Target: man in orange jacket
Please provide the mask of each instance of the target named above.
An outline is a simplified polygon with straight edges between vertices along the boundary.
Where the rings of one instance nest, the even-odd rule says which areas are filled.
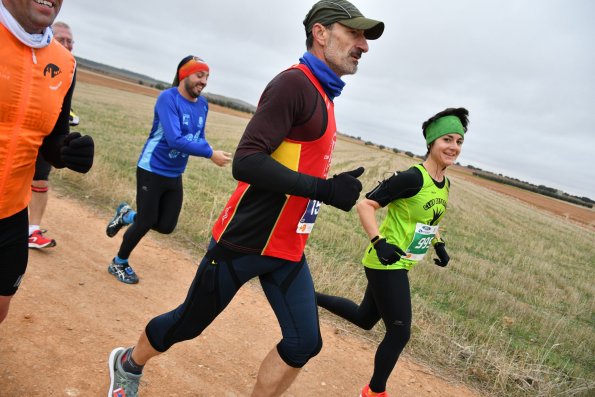
[[[94,151],[93,138],[69,131],[69,119],[76,62],[68,50],[54,40],[50,26],[61,8],[62,0],[52,0],[41,2],[21,0],[0,0],[0,235],[0,323],[6,317],[11,299],[19,287],[27,266],[28,256],[28,213],[27,208],[31,195],[31,187],[38,151],[52,165],[57,168],[67,167],[77,172],[86,173],[92,166]]]

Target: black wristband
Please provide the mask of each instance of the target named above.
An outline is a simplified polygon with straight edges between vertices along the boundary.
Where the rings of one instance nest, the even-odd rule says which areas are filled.
[[[381,237],[380,235],[377,235],[371,239],[370,242],[374,245],[379,241]]]

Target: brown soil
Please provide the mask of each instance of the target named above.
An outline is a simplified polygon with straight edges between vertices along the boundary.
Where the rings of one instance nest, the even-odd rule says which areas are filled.
[[[30,250],[29,266],[21,287],[13,299],[8,317],[0,326],[0,396],[106,396],[109,383],[107,357],[113,347],[133,345],[148,320],[154,316],[176,307],[184,298],[202,252],[186,252],[171,247],[151,233],[143,240],[130,258],[142,280],[138,285],[125,285],[107,273],[107,265],[118,248],[122,237],[108,238],[103,231],[110,215],[99,214],[75,201],[52,194],[43,224],[49,228],[48,235],[57,240],[57,247],[43,250]],[[249,395],[261,360],[280,338],[279,326],[258,284],[245,285],[223,314],[197,339],[176,345],[168,352],[156,358],[146,367],[141,396],[217,396],[236,397]],[[325,344],[322,352],[307,365],[285,396],[357,396],[360,389],[369,379],[375,347],[371,342],[338,329],[329,322],[322,321],[322,333]],[[397,396],[474,397],[481,395],[428,369],[403,356],[391,378],[387,389]]]

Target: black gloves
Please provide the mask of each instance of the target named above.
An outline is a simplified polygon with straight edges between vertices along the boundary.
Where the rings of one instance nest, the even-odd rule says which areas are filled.
[[[316,197],[313,198],[327,204],[345,211],[349,211],[355,204],[362,189],[362,184],[357,178],[362,175],[364,171],[364,167],[360,167],[354,170],[340,173],[329,179],[318,179],[316,187]]]
[[[404,251],[397,246],[393,244],[388,243],[385,238],[381,238],[377,240],[372,240],[377,255],[380,261],[384,265],[390,265],[395,263],[400,260],[401,256],[406,255]]]
[[[443,267],[447,266],[448,263],[450,258],[446,251],[444,242],[440,240],[434,244],[434,248],[438,258],[434,258],[434,261],[436,265]]]
[[[64,140],[60,149],[60,155],[62,160],[66,167],[77,172],[84,173],[88,172],[93,163],[94,151],[94,144],[93,139],[89,136],[81,136],[79,132],[74,132],[67,135]]]

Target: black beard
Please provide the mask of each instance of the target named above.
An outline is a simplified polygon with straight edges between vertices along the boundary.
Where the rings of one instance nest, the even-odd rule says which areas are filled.
[[[194,99],[199,97],[200,96],[200,92],[199,94],[195,94],[193,89],[188,81],[185,82],[185,87],[186,91],[190,97]]]

